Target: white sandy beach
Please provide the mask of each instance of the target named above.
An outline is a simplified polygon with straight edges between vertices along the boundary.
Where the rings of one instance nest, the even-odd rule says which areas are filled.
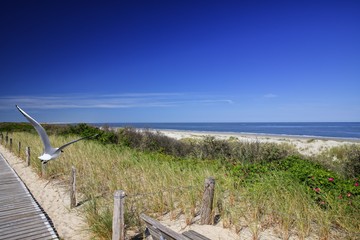
[[[84,219],[79,213],[78,208],[70,209],[69,204],[70,200],[67,186],[60,182],[55,180],[46,180],[42,179],[30,168],[25,166],[24,160],[20,159],[0,145],[0,151],[27,186],[39,203],[48,214],[52,220],[59,234],[62,239],[91,239],[91,235],[87,229],[89,229]],[[231,133],[195,132],[171,130],[161,130],[161,132],[167,136],[178,139],[187,138],[201,138],[205,136],[213,136],[218,139],[228,139],[231,137],[239,139],[239,141],[250,141],[282,143],[290,144],[297,148],[302,154],[308,155],[320,153],[322,151],[329,148],[346,144],[360,144],[358,141],[352,141],[329,139],[314,139],[295,137],[269,136],[267,135],[251,135]],[[195,224],[189,226],[180,218],[177,222],[164,220],[163,223],[174,230],[180,232],[192,229],[212,239],[234,240],[237,239],[254,239],[249,228],[242,229],[238,235],[229,229],[223,229],[221,222],[215,226],[203,226]],[[268,229],[259,234],[259,239],[281,239],[275,230]]]
[[[235,138],[240,141],[251,142],[265,142],[281,144],[284,143],[289,144],[295,147],[301,154],[310,156],[311,155],[317,154],[327,149],[338,146],[350,144],[360,144],[360,140],[341,139],[331,138],[304,137],[294,136],[270,135],[248,134],[241,133],[223,132],[210,132],[192,131],[170,130],[156,130],[167,136],[177,139],[191,138],[195,138],[200,139],[206,136],[212,136],[217,139],[226,140],[230,138]]]

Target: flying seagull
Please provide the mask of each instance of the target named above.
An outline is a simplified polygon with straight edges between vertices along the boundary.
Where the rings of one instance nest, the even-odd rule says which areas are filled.
[[[44,164],[48,162],[46,161],[57,159],[55,158],[59,157],[63,149],[71,144],[84,139],[96,136],[96,135],[92,136],[88,136],[77,139],[65,144],[58,148],[53,148],[51,145],[47,134],[43,127],[35,120],[29,115],[19,107],[16,105],[17,109],[23,114],[36,130],[39,135],[40,136],[44,146],[44,151],[42,155],[38,157]]]

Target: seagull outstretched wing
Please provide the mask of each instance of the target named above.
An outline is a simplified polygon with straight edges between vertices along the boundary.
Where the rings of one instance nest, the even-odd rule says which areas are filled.
[[[58,148],[52,148],[48,136],[45,131],[43,127],[35,120],[19,107],[16,105],[17,109],[22,113],[33,126],[36,130],[40,136],[44,146],[44,150],[43,154],[39,157],[39,159],[46,163],[46,162],[50,160],[55,159],[59,156],[64,148],[71,144],[86,138],[95,137],[97,134],[96,135],[88,136],[77,139],[65,144]]]
[[[42,141],[44,145],[44,150],[45,152],[49,152],[52,148],[47,134],[43,127],[35,120],[19,107],[16,104],[17,109],[23,114],[36,130],[40,136]]]
[[[69,145],[76,142],[84,139],[93,137],[97,136],[97,134],[95,135],[87,136],[77,139],[65,144],[58,148],[58,151],[63,149]]]

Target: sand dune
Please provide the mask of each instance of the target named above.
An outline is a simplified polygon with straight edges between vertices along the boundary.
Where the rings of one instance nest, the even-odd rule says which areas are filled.
[[[48,214],[54,223],[55,227],[61,238],[66,239],[83,239],[81,240],[91,239],[91,233],[87,231],[88,227],[78,208],[70,209],[70,200],[67,186],[58,181],[54,180],[49,181],[42,179],[30,168],[25,166],[25,162],[12,154],[0,144],[0,151],[27,186],[39,203]],[[195,132],[171,130],[161,130],[161,132],[167,136],[177,139],[188,138],[202,138],[206,136],[213,136],[218,139],[228,139],[232,137],[239,139],[239,141],[247,141],[251,142],[255,141],[262,142],[287,143],[292,145],[298,149],[300,153],[307,155],[316,154],[335,146],[340,146],[346,144],[360,144],[359,141],[342,140],[334,139],[319,139],[262,135],[241,134],[233,133]],[[176,222],[163,220],[163,224],[179,232],[192,229],[212,239],[234,240],[237,239],[253,239],[250,229],[244,229],[238,234],[231,230],[222,228],[220,224],[216,226],[203,226],[194,224],[189,226],[180,219]],[[275,233],[269,229],[259,235],[259,239],[282,239],[277,237]]]

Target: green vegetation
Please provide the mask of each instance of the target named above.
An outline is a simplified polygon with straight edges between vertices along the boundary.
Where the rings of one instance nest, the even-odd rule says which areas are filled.
[[[360,145],[353,144],[351,145],[345,145],[337,147],[334,147],[322,153],[321,155],[314,157],[314,161],[318,162],[322,165],[348,178],[355,178],[360,176]]]
[[[0,132],[3,133],[10,132],[25,131],[29,132],[34,130],[34,129],[30,124],[26,123],[19,123],[5,122],[1,122],[0,125]]]
[[[174,219],[183,214],[188,224],[199,214],[204,179],[211,175],[216,179],[214,216],[219,215],[224,227],[233,227],[238,231],[248,227],[256,238],[262,230],[269,228],[278,229],[284,239],[293,236],[303,239],[308,236],[315,235],[320,239],[335,238],[355,239],[360,233],[360,193],[358,164],[360,153],[358,145],[335,148],[311,159],[304,159],[289,145],[281,145],[265,143],[246,143],[231,139],[227,141],[208,137],[201,140],[188,139],[180,141],[174,140],[154,131],[126,128],[113,131],[106,127],[102,130],[83,124],[57,127],[51,126],[47,127],[51,133],[50,140],[54,145],[60,145],[80,135],[99,134],[95,140],[81,141],[69,147],[59,159],[48,164],[48,178],[58,178],[67,181],[71,166],[76,166],[78,190],[82,195],[84,213],[93,233],[100,239],[111,239],[113,192],[119,189],[126,191],[126,225],[131,228],[139,230],[143,227],[138,215],[143,212],[156,217],[166,214]],[[32,151],[32,161],[36,170],[40,173],[40,165],[36,158],[42,151],[42,145],[35,131],[9,131],[9,135],[15,140],[22,142],[22,146],[30,146]],[[339,160],[333,162],[334,157]]]
[[[310,206],[319,216],[323,216],[328,219],[330,225],[322,227],[330,228],[331,224],[343,227],[353,232],[359,231],[359,221],[354,221],[360,214],[360,195],[359,178],[353,178],[347,179],[311,161],[305,160],[298,157],[289,157],[280,161],[266,164],[256,164],[237,166],[234,167],[232,173],[235,178],[239,178],[241,182],[249,187],[250,198],[259,203],[269,203],[269,206],[263,205],[260,212],[279,214],[290,213],[290,217],[293,224],[303,223],[299,217],[304,218],[302,211],[308,211]],[[304,204],[306,201],[306,206],[299,206],[295,207],[291,205]],[[260,207],[256,203],[255,208]],[[289,209],[282,209],[287,206]],[[291,213],[291,208],[295,212]]]

